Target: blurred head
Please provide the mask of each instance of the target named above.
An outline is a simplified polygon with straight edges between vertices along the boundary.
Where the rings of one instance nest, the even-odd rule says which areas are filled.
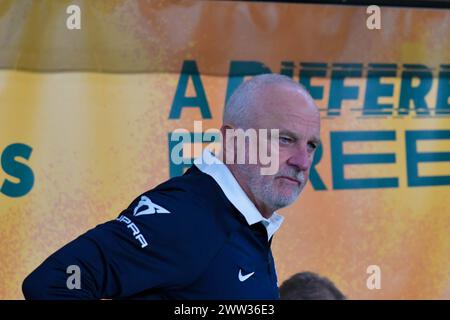
[[[283,300],[345,300],[346,298],[335,286],[330,280],[311,272],[302,272],[296,274],[284,282],[280,287],[280,298]]]
[[[279,149],[278,153],[279,167],[274,175],[261,175],[261,163],[251,164],[247,162],[243,164],[227,164],[230,170],[249,197],[264,216],[269,216],[276,210],[289,205],[295,201],[307,183],[315,151],[320,142],[320,114],[311,96],[300,84],[285,76],[274,74],[267,74],[254,77],[244,83],[232,94],[224,110],[222,133],[227,140],[226,129],[269,129],[279,129]],[[226,144],[223,145],[225,157],[227,153]],[[245,148],[245,152],[249,152],[249,148]]]

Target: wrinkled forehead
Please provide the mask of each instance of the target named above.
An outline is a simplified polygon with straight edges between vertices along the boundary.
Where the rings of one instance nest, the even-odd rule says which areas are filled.
[[[297,87],[293,86],[270,86],[261,91],[257,96],[253,110],[254,114],[254,125],[260,128],[275,128],[296,131],[303,131],[307,129],[315,134],[320,134],[320,113],[314,101],[308,93]]]

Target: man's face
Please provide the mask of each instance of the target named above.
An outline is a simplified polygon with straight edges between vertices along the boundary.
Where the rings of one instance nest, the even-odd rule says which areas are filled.
[[[320,115],[313,101],[296,87],[283,85],[274,85],[264,89],[255,102],[255,113],[249,127],[257,129],[279,129],[279,170],[273,175],[261,175],[261,164],[245,164],[236,166],[236,170],[243,181],[240,181],[258,204],[262,204],[266,207],[275,210],[289,205],[294,202],[303,189],[307,182],[315,151],[320,142]]]

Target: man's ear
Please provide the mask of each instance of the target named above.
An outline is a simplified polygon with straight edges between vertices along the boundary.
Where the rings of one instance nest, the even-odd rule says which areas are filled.
[[[233,129],[233,127],[232,126],[227,124],[223,124],[220,129],[220,131],[225,142],[226,136],[226,130],[229,129]]]
[[[229,139],[228,135],[226,133],[227,130],[234,130],[234,127],[231,125],[227,124],[223,124],[220,129],[220,130],[222,137],[223,141],[222,142],[223,147],[227,146],[226,145],[227,139]]]
[[[227,148],[227,144],[229,147],[230,143],[229,145],[228,139],[232,139],[233,136],[229,137],[226,132],[226,131],[232,129],[233,131],[234,127],[232,126],[227,124],[223,124],[220,129],[220,130],[222,137],[222,152],[223,162],[226,163],[234,160],[234,155],[236,154],[236,150],[228,150]],[[235,148],[235,144],[234,141],[231,145]],[[228,162],[227,161],[228,158]]]

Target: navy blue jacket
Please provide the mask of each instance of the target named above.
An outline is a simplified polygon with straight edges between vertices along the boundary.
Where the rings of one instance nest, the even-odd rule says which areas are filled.
[[[95,227],[54,253],[24,280],[23,292],[26,299],[98,299],[102,298],[129,299],[279,299],[274,262],[266,229],[261,222],[250,226],[241,214],[226,197],[214,179],[201,171],[194,165],[183,176],[170,179],[135,199],[128,208],[121,213],[118,218]],[[80,266],[81,288],[68,289],[67,279],[72,275],[66,271],[70,265]]]

